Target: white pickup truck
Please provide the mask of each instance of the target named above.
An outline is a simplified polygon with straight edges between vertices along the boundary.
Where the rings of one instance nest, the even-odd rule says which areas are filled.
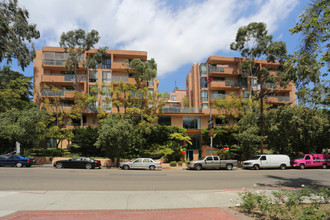
[[[216,169],[225,168],[228,170],[232,170],[234,166],[238,165],[237,164],[237,160],[221,160],[219,156],[207,156],[203,158],[203,159],[195,161],[189,161],[187,164],[187,168],[190,169],[200,170],[203,169]]]

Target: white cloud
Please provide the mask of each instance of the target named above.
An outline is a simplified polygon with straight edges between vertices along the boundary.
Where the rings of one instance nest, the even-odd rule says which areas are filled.
[[[26,7],[30,13],[30,21],[36,24],[41,33],[41,38],[37,45],[44,46],[58,46],[59,37],[61,33],[73,29],[82,28],[87,31],[94,29],[99,31],[101,38],[99,45],[116,49],[139,50],[147,51],[150,57],[155,58],[158,64],[160,76],[175,70],[188,63],[197,62],[206,57],[213,55],[220,50],[229,50],[229,45],[234,39],[238,28],[253,21],[261,21],[266,22],[270,32],[274,32],[282,20],[284,20],[297,4],[297,0],[271,0],[263,1],[259,0],[251,1],[236,0],[226,1],[220,0],[186,1],[177,8],[169,5],[160,0],[113,0],[109,1],[97,0],[49,0],[45,1],[35,0],[21,0],[20,4]]]

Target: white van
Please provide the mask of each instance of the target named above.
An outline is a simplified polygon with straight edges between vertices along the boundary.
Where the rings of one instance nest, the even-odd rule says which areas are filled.
[[[243,168],[247,168],[245,169],[252,168],[256,170],[257,170],[260,168],[277,168],[286,169],[286,167],[290,167],[290,160],[289,156],[285,155],[278,155],[274,154],[272,155],[257,155],[255,156],[251,159],[243,162]]]

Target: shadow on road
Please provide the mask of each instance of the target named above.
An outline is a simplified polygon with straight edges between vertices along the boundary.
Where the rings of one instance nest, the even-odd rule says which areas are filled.
[[[267,184],[257,183],[257,185],[267,187],[276,187],[280,186],[291,187],[302,187],[303,185],[306,186],[318,188],[321,187],[330,187],[327,185],[321,184],[321,182],[320,181],[306,178],[287,178],[276,176],[271,175],[267,175],[266,177],[279,180],[274,184]]]

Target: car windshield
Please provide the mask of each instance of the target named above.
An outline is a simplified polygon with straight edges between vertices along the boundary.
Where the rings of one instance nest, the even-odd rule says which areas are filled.
[[[258,160],[260,157],[260,155],[256,155],[258,156],[254,156],[249,160]]]

